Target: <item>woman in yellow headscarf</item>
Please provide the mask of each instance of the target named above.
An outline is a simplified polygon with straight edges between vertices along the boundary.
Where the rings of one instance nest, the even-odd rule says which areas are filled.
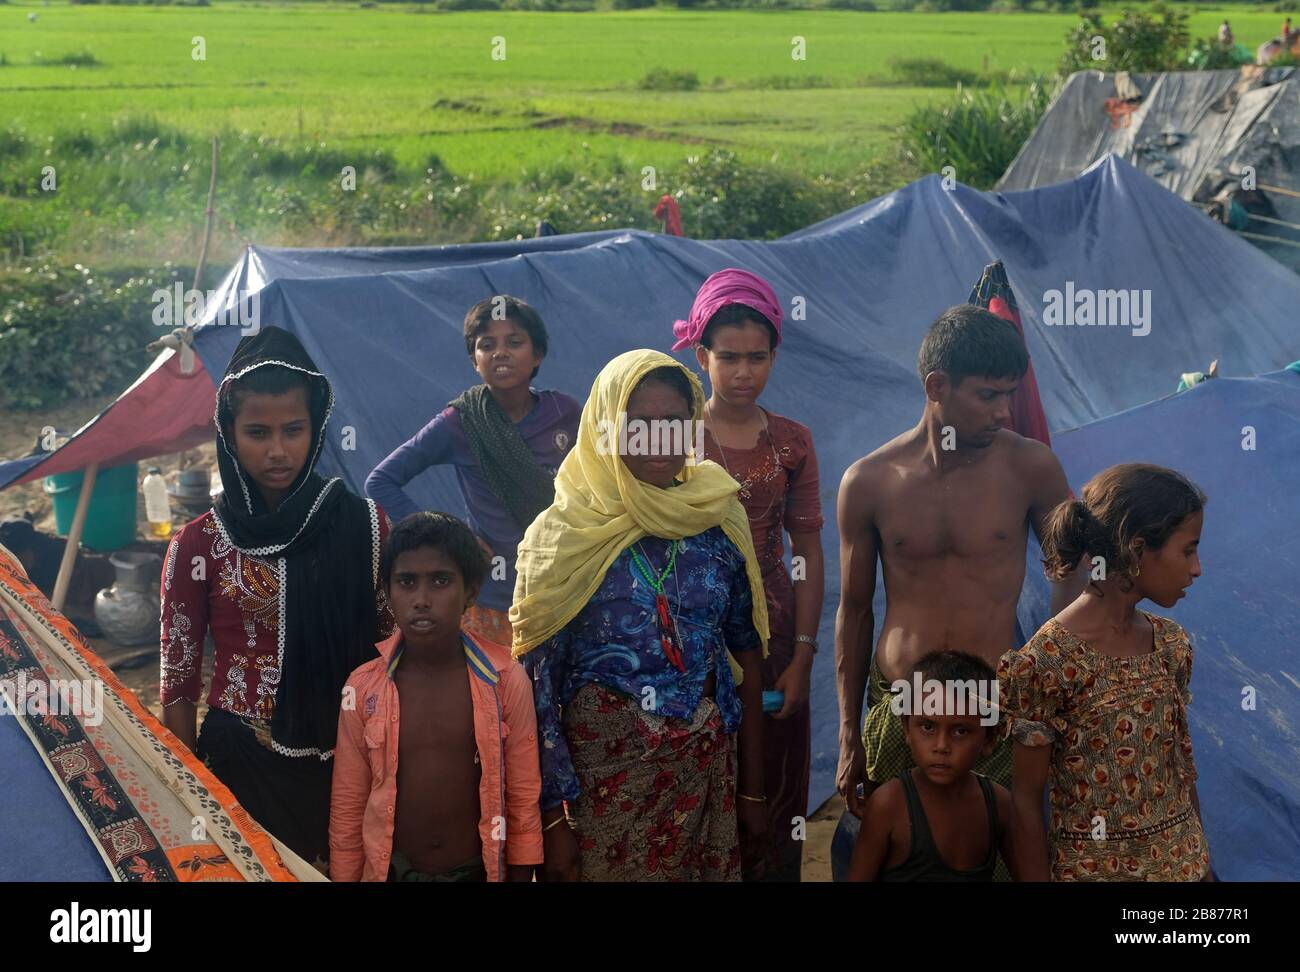
[[[738,485],[719,465],[699,459],[703,394],[699,380],[673,359],[656,351],[638,350],[621,355],[602,368],[582,413],[577,442],[556,474],[556,501],[531,524],[519,546],[515,598],[509,616],[514,628],[514,650],[534,679],[543,776],[542,800],[548,878],[616,881],[739,880],[742,839],[747,861],[761,854],[766,828],[762,741],[760,661],[768,634],[765,597],[747,519],[736,495]]]

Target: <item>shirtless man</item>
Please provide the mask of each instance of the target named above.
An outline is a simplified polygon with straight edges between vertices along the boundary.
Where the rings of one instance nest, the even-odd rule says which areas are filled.
[[[1016,609],[1025,573],[1028,530],[1040,536],[1047,514],[1070,494],[1063,470],[1049,447],[1007,430],[1011,395],[1029,367],[1023,339],[1010,324],[973,305],[959,305],[941,314],[922,343],[918,362],[927,400],[920,423],[852,465],[843,476],[838,499],[842,589],[836,627],[836,659],[841,718],[838,788],[852,813],[861,816],[860,782],[866,794],[911,765],[898,718],[889,711],[889,684],[910,672],[919,658],[932,651],[955,650],[976,654],[995,668],[1002,654],[1017,644]],[[862,717],[874,625],[873,600],[878,555],[885,571],[886,612],[873,663],[865,732]],[[974,768],[1004,786],[1010,785],[1010,748],[1003,744]],[[1086,579],[1079,575],[1053,588],[1053,613],[1068,604]]]

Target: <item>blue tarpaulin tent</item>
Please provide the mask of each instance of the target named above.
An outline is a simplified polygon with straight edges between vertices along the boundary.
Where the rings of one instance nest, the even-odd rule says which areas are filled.
[[[397,250],[250,250],[222,286],[259,290],[261,322],[291,329],[335,384],[338,401],[321,467],[359,489],[373,466],[476,378],[466,358],[460,320],[471,303],[498,292],[522,297],[541,310],[552,346],[537,383],[584,398],[600,365],[629,347],[670,347],[672,320],[686,315],[699,282],[723,266],[742,266],[767,276],[789,312],[786,336],[763,404],[809,424],[817,441],[826,518],[827,592],[813,690],[813,803],[834,792],[837,714],[831,645],[839,582],[834,511],[838,482],[847,465],[916,422],[924,401],[914,363],[924,330],[943,308],[964,301],[986,263],[1003,259],[1018,299],[1054,442],[1076,490],[1096,468],[1124,458],[1169,462],[1201,480],[1213,503],[1207,524],[1207,575],[1174,615],[1207,642],[1196,668],[1193,727],[1215,866],[1224,878],[1300,876],[1296,816],[1300,789],[1288,773],[1297,751],[1288,727],[1300,724],[1300,695],[1286,677],[1281,625],[1299,621],[1293,576],[1250,548],[1294,531],[1300,457],[1294,375],[1218,383],[1127,413],[1176,386],[1179,374],[1216,358],[1227,376],[1272,372],[1300,355],[1300,279],[1118,159],[1106,158],[1071,183],[1008,194],[982,193],[932,177],[775,242],[699,241],[638,232],[604,233],[501,244]],[[1211,475],[1215,451],[1203,439],[1210,420],[1182,402],[1197,403],[1223,420],[1246,400],[1228,393],[1259,394],[1261,441],[1251,474]],[[1123,290],[1136,317],[1101,326],[1045,324],[1046,294]],[[235,326],[200,327],[194,346],[208,374],[220,376],[241,334]],[[464,511],[451,474],[429,471],[409,485],[412,498],[428,507]],[[1217,680],[1235,671],[1253,673],[1262,699],[1247,728],[1235,726],[1238,689]],[[1033,569],[1020,619],[1032,632],[1047,614]],[[1226,643],[1239,668],[1221,668],[1208,658]],[[1276,680],[1265,705],[1264,676]]]

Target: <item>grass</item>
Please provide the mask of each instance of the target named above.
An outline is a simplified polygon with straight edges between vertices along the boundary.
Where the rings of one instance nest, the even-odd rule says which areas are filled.
[[[666,170],[709,148],[727,149],[743,160],[814,178],[852,179],[894,148],[898,127],[916,106],[946,95],[917,61],[941,60],[947,81],[1052,71],[1074,14],[941,14],[835,11],[685,11],[654,9],[590,14],[503,12],[438,13],[424,6],[217,2],[209,8],[75,6],[20,2],[0,6],[0,249],[12,253],[12,237],[37,227],[41,243],[66,258],[159,259],[190,251],[200,218],[211,134],[224,133],[221,205],[231,198],[231,179],[255,180],[235,195],[250,202],[217,224],[217,259],[229,257],[243,235],[285,243],[345,242],[331,229],[296,220],[293,194],[329,191],[339,163],[371,168],[371,178],[423,173],[431,157],[456,178],[505,186],[545,171],[625,172],[639,181],[644,165]],[[1229,14],[1242,42],[1254,44],[1276,31],[1276,14],[1233,6]],[[60,171],[57,199],[25,191],[47,161]],[[1224,11],[1206,8],[1192,13],[1193,36],[1212,33]],[[795,36],[806,40],[807,60],[790,58]],[[205,39],[206,60],[191,57],[194,36]],[[475,232],[468,221],[427,233]],[[497,37],[504,38],[505,60],[492,58]]]

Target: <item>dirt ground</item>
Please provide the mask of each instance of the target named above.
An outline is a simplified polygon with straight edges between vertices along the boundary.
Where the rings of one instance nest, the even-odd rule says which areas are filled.
[[[84,399],[56,409],[33,412],[0,412],[0,456],[11,459],[25,454],[33,447],[42,428],[50,424],[60,431],[74,431],[111,401],[112,397]],[[159,678],[157,646],[120,647],[103,638],[86,637],[88,642],[154,715],[162,717],[158,700]],[[808,882],[830,882],[830,843],[843,806],[838,797],[834,797],[809,815],[804,853],[803,881]],[[36,529],[52,535],[55,531],[52,505],[39,480],[0,492],[0,517],[28,512],[36,514]],[[146,464],[159,466],[165,474],[195,464],[216,464],[211,446],[184,453],[152,459]],[[80,603],[69,602],[68,613],[73,616],[90,616],[95,585],[73,584]],[[98,578],[107,569],[103,563],[87,563],[84,554],[78,564],[88,574],[93,566]],[[206,685],[211,677],[212,655],[205,652],[204,679]],[[177,513],[176,524],[184,523],[184,517]],[[143,523],[143,501],[141,497],[140,519]],[[207,706],[200,705],[200,720]]]
[[[80,399],[57,408],[34,411],[0,410],[0,458],[12,459],[29,454],[36,445],[43,429],[50,425],[60,432],[74,432],[111,402],[117,396],[109,395],[95,398]],[[37,481],[0,491],[0,517],[21,514],[26,511],[38,513],[37,528],[45,532],[53,532],[52,504],[42,488],[42,481]]]

